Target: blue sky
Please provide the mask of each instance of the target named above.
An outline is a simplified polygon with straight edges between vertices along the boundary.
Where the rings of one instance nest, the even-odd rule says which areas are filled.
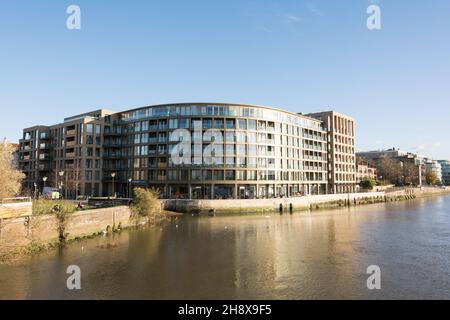
[[[34,1],[2,0],[0,4],[0,107],[3,115],[0,120],[0,135],[18,141],[22,127],[60,122],[65,117],[102,107],[118,111],[151,104],[198,101],[236,102],[274,106],[297,112],[311,112],[332,109],[354,116],[357,122],[357,148],[361,150],[397,147],[437,158],[450,158],[450,20],[450,2],[446,0],[376,0],[382,11],[382,30],[370,32],[366,26],[366,8],[375,1],[364,0],[280,1],[256,0],[188,0],[134,0],[130,1],[76,0],[71,1],[49,0]],[[82,15],[82,30],[70,32],[66,27],[66,8],[72,4],[80,5]]]

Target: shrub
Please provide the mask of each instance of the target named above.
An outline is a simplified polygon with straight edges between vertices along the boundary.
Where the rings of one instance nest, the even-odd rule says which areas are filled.
[[[365,189],[372,190],[376,184],[375,180],[371,179],[366,179],[362,181],[361,180],[360,186]]]
[[[131,206],[131,211],[132,209],[133,214],[141,216],[155,216],[161,213],[161,206],[159,200],[159,196],[160,194],[158,190],[150,189],[138,188],[134,190],[134,200]]]

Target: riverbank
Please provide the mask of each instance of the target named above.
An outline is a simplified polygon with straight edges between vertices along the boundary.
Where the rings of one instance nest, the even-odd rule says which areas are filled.
[[[10,218],[0,219],[0,261],[4,261],[16,256],[33,254],[43,250],[57,247],[71,242],[103,235],[111,234],[126,229],[153,225],[176,218],[180,215],[185,214],[214,215],[235,215],[302,212],[360,206],[372,204],[411,200],[421,198],[450,194],[450,188],[420,188],[410,189],[392,190],[384,192],[311,196],[307,197],[293,198],[247,200],[161,200],[165,211],[160,215],[142,216],[133,215],[129,207],[125,206],[88,210],[65,215],[29,215]]]
[[[450,188],[413,188],[397,189],[393,188],[392,190],[380,192],[321,195],[287,198],[255,199],[211,200],[164,200],[164,208],[172,211],[181,213],[206,215],[225,214],[270,213],[283,212],[294,212],[338,208],[371,204],[396,201],[402,201],[425,197],[447,194],[450,194]]]
[[[155,225],[161,222],[171,220],[176,214],[166,212],[162,212],[160,215],[142,216],[133,215],[128,206],[116,207],[81,211],[65,215],[48,214],[44,215],[30,215],[4,219],[0,219],[0,261],[4,261],[19,256],[33,254],[43,250],[50,249],[76,241],[101,235],[108,235],[125,229],[132,228]]]

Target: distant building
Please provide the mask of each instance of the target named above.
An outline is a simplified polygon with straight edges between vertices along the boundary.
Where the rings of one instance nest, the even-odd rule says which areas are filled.
[[[355,156],[360,157],[369,160],[379,160],[379,159],[388,157],[389,158],[397,158],[404,157],[408,155],[408,152],[402,151],[398,149],[392,148],[393,149],[383,150],[379,150],[363,152],[357,152]]]
[[[422,178],[425,173],[425,158],[413,153],[402,151],[398,149],[392,148],[393,149],[362,152],[355,153],[358,158],[368,161],[377,168],[378,179],[382,180],[385,179],[388,174],[382,164],[384,159],[394,159],[403,168],[403,172],[400,172],[396,181],[390,181],[393,183],[411,183],[415,185],[422,185]]]
[[[438,161],[441,166],[442,178],[442,183],[445,185],[450,185],[450,161],[448,160],[440,160]]]
[[[437,161],[429,159],[426,159],[425,164],[425,171],[426,173],[431,172],[433,172],[436,176],[439,181],[442,182],[442,177],[443,179],[442,173],[442,169],[441,164]]]
[[[365,161],[357,160],[356,178],[358,183],[362,182],[364,180],[368,179],[377,180],[377,170],[376,166],[370,164],[369,162]]]

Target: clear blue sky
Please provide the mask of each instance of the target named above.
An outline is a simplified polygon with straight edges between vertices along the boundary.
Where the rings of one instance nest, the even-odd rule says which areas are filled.
[[[382,9],[382,31],[369,31],[366,27],[368,0],[289,1],[245,0],[161,0],[103,1],[97,0],[49,1],[2,0],[0,5],[0,107],[2,111],[0,134],[17,141],[23,127],[39,124],[53,124],[68,116],[103,107],[119,111],[124,109],[152,104],[197,101],[236,102],[274,106],[297,112],[313,112],[331,108],[354,116],[357,121],[358,149],[362,150],[395,147],[439,158],[450,158],[450,0],[377,0]],[[80,5],[82,13],[82,28],[79,32],[66,30],[66,8],[71,4]]]

